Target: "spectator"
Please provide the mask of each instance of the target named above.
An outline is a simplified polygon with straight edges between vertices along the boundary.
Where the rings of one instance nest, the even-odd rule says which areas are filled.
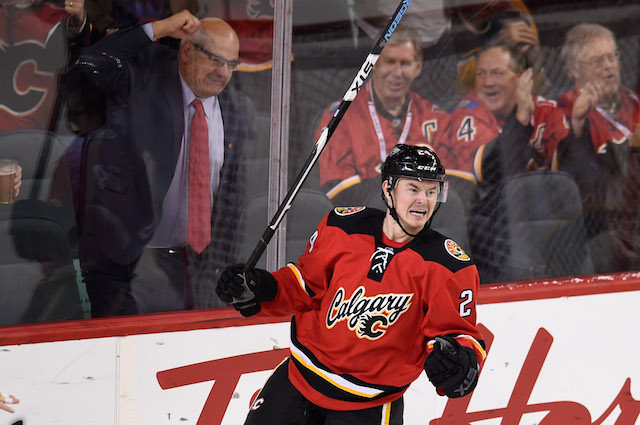
[[[0,392],[0,410],[3,410],[10,413],[15,413],[15,410],[9,405],[13,404],[17,404],[21,401],[20,400],[14,396],[9,394],[5,394]]]
[[[553,168],[553,155],[558,141],[566,137],[568,130],[563,114],[553,101],[532,94],[533,84],[533,72],[531,68],[527,68],[520,52],[504,44],[486,46],[479,54],[474,89],[469,92],[457,105],[451,113],[451,125],[447,144],[435,145],[436,151],[451,174],[471,181],[477,184],[476,198],[467,200],[471,206],[469,231],[471,250],[476,258],[482,282],[491,281],[495,271],[490,247],[493,235],[490,226],[497,191],[502,181],[510,175],[528,170]]]
[[[585,23],[574,26],[566,34],[561,54],[576,85],[560,97],[558,102],[570,120],[572,135],[558,146],[558,165],[560,170],[570,173],[578,183],[581,191],[587,229],[591,237],[598,237],[592,245],[594,264],[598,272],[618,271],[628,267],[629,255],[633,251],[623,247],[624,235],[619,234],[619,229],[637,226],[633,222],[638,219],[630,211],[637,211],[637,205],[632,204],[637,197],[637,186],[632,183],[637,180],[638,131],[640,119],[640,101],[632,91],[621,84],[619,55],[614,34],[602,25]],[[620,223],[621,218],[627,223]]]
[[[112,200],[97,211],[108,211],[107,221],[97,216],[93,228],[85,222],[83,272],[94,316],[137,313],[140,309],[132,293],[131,282],[135,272],[138,281],[148,284],[161,305],[154,307],[152,298],[146,310],[160,310],[198,307],[213,300],[194,293],[194,276],[206,280],[198,288],[210,288],[217,265],[228,261],[234,239],[239,196],[236,180],[238,169],[237,159],[253,116],[253,109],[248,100],[227,85],[238,64],[238,39],[233,29],[223,20],[212,18],[200,20],[184,10],[162,20],[118,31],[86,49],[81,56],[80,65],[92,82],[106,94],[108,101],[107,128],[115,133],[115,143],[124,151],[132,151],[133,174],[121,174],[115,170],[102,177],[97,183],[115,185],[115,189],[104,186],[105,199]],[[175,292],[159,293],[155,276],[148,274],[163,269]],[[164,37],[182,38],[179,52],[153,41]],[[116,237],[122,233],[136,236],[119,243]],[[136,269],[142,249],[147,242],[141,265]],[[144,196],[135,196],[138,189]]]
[[[608,142],[619,143],[627,139],[635,128],[640,118],[640,103],[636,95],[629,89],[621,85],[619,57],[615,37],[611,31],[599,24],[578,24],[567,33],[562,49],[562,55],[568,70],[575,83],[574,87],[560,96],[558,103],[570,120],[575,135],[579,137],[588,131],[595,152],[602,153],[606,150],[605,146]]]
[[[57,127],[63,92],[57,93],[58,73],[67,69],[75,60],[88,39],[90,29],[87,23],[83,0],[66,0],[59,6],[54,2],[35,0],[0,0],[0,37],[3,47],[0,51],[3,72],[0,102],[0,128],[5,131],[12,130],[33,129],[55,131]]]
[[[453,172],[458,171],[459,175],[479,184],[483,197],[506,177],[515,173],[535,169],[552,169],[554,152],[559,141],[567,136],[568,130],[563,114],[554,101],[532,95],[533,73],[531,68],[527,68],[522,56],[518,51],[504,44],[486,46],[479,54],[475,82],[475,87],[459,102],[451,113],[451,126],[447,144],[435,146],[445,165]]]
[[[411,86],[422,70],[422,51],[419,38],[413,29],[398,28],[383,50],[373,70],[373,77],[361,89],[337,128],[319,160],[321,187],[335,204],[362,205],[377,185],[381,166],[389,151],[395,144],[430,145],[442,139],[448,123],[448,115],[411,90]],[[339,101],[329,106],[325,111],[316,132],[317,139],[339,105]]]
[[[534,72],[534,92],[538,93],[545,83],[541,72],[542,64],[541,46],[538,37],[538,31],[532,16],[528,9],[522,0],[514,0],[463,4],[456,0],[456,6],[450,9],[452,24],[454,29],[453,42],[455,49],[459,54],[457,69],[457,88],[460,93],[465,93],[474,87],[477,58],[483,46],[494,43],[503,43],[518,50],[526,57]]]

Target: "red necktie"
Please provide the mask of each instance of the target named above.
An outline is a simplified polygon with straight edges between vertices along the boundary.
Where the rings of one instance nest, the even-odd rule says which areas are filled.
[[[187,241],[197,253],[201,253],[211,240],[211,221],[210,188],[209,152],[208,135],[208,128],[202,104],[198,98],[191,103],[197,109],[191,121],[190,140],[188,188],[189,208],[188,236]]]

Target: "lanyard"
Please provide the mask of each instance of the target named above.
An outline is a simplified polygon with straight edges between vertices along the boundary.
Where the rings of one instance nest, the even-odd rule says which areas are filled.
[[[603,109],[599,106],[595,108],[598,112],[614,126],[615,126],[617,130],[621,132],[626,138],[630,138],[632,134],[632,132],[624,125],[611,116]]]
[[[382,129],[375,106],[373,95],[373,88],[370,80],[368,83],[368,89],[370,93],[370,98],[368,102],[369,112],[378,138],[381,161],[384,162],[387,156],[386,143]],[[411,104],[411,99],[410,97],[406,115],[405,124],[397,144],[404,144],[407,138],[412,119]]]

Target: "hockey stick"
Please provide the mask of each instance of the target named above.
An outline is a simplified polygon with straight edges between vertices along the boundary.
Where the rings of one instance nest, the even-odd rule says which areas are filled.
[[[245,271],[255,267],[280,223],[291,206],[293,201],[310,172],[345,113],[359,91],[363,86],[382,50],[395,30],[406,11],[412,0],[402,0],[358,72],[329,123],[323,130],[304,166],[297,176],[295,182],[289,190],[274,216],[262,235],[255,248],[245,265]],[[244,296],[234,302],[246,301]]]

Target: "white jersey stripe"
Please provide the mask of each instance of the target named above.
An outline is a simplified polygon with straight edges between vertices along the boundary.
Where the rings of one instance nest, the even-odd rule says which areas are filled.
[[[372,398],[382,393],[383,391],[373,388],[361,386],[350,382],[338,375],[321,369],[315,365],[313,363],[305,354],[294,345],[292,344],[290,348],[292,355],[305,367],[334,386],[348,393],[367,398]]]
[[[287,265],[289,268],[294,274],[300,286],[304,292],[311,297],[311,293],[310,295],[306,288],[306,283],[300,272],[294,264],[291,263]]]

